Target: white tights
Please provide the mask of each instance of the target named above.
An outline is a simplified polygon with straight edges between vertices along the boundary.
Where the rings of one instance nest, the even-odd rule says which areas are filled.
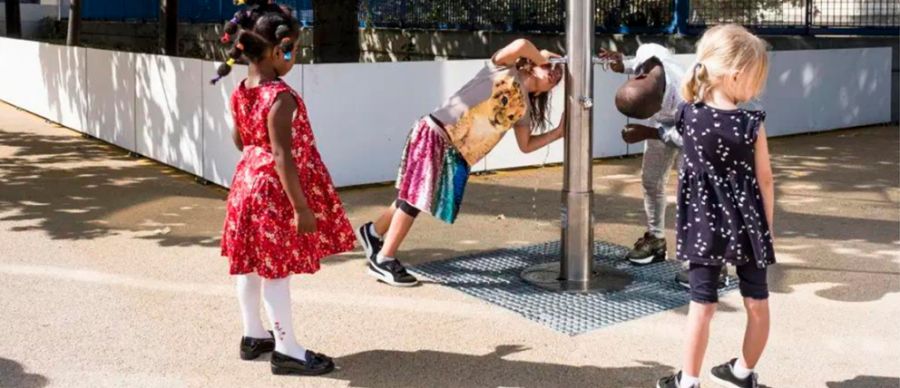
[[[260,300],[260,290],[274,333],[277,352],[305,361],[306,349],[298,344],[295,337],[292,322],[290,286],[290,277],[279,279],[263,279],[255,273],[243,275],[238,275],[236,285],[238,298],[241,310],[244,329],[243,336],[257,338],[268,338],[269,334],[264,328],[259,314]]]

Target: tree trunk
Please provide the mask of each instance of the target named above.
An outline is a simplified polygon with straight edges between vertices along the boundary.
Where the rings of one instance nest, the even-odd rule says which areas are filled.
[[[67,46],[78,46],[80,43],[81,17],[81,8],[82,0],[70,0],[70,5],[68,26],[67,41]]]
[[[20,38],[22,33],[21,28],[21,23],[20,0],[5,0],[6,30],[6,37]]]
[[[161,39],[160,43],[161,53],[167,55],[173,56],[177,55],[178,16],[178,0],[160,0],[160,31],[163,32],[159,35]]]
[[[313,7],[314,16],[313,41],[314,58],[317,63],[342,62],[358,62],[360,57],[359,28],[359,0],[313,0]]]

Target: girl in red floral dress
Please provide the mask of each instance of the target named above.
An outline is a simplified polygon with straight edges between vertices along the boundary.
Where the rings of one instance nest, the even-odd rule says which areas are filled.
[[[234,141],[242,153],[227,201],[227,212],[222,241],[222,255],[229,257],[230,273],[236,276],[239,303],[242,311],[244,330],[239,352],[242,359],[254,359],[265,352],[273,351],[271,365],[273,373],[313,375],[328,373],[334,369],[334,362],[328,357],[305,349],[297,343],[292,326],[289,280],[292,274],[312,274],[319,270],[322,258],[354,249],[354,235],[330,177],[317,150],[304,103],[300,96],[280,78],[291,70],[294,64],[299,25],[289,9],[267,0],[258,1],[246,0],[247,9],[238,12],[226,26],[223,42],[234,44],[228,53],[230,59],[219,68],[217,80],[227,75],[235,61],[242,59],[249,61],[249,75],[232,94],[231,107],[235,122]],[[265,331],[259,315],[260,291],[275,333]]]

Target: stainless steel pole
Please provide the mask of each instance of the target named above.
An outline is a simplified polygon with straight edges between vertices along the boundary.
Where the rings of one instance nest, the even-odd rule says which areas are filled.
[[[567,292],[613,292],[625,289],[634,279],[626,272],[610,267],[594,264],[594,244],[592,206],[593,195],[592,182],[592,97],[593,85],[592,72],[594,61],[603,62],[592,55],[595,30],[595,0],[567,0],[566,50],[568,58],[551,61],[566,64],[566,129],[564,163],[564,180],[562,196],[561,238],[561,255],[559,264],[554,262],[537,264],[523,270],[521,276],[526,282],[547,290]]]
[[[562,218],[562,239],[560,279],[574,286],[584,282],[586,287],[593,274],[592,163],[592,57],[595,28],[594,0],[567,0],[566,48],[568,56],[566,86],[566,106],[567,122],[565,142]]]

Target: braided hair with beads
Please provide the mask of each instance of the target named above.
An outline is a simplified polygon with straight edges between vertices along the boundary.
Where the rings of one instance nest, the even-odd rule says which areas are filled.
[[[293,50],[299,31],[299,23],[293,15],[293,10],[286,6],[277,4],[275,0],[235,0],[235,4],[247,7],[235,13],[233,18],[225,24],[224,33],[220,40],[224,44],[231,44],[231,48],[227,52],[227,60],[217,68],[217,76],[210,82],[214,84],[231,73],[232,67],[239,61],[244,60],[254,62],[261,61],[269,49],[278,48],[284,53],[284,60],[291,61],[293,54]]]

